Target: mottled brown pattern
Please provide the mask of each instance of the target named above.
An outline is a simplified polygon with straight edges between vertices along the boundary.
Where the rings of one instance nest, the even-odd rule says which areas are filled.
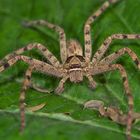
[[[57,78],[61,78],[60,82],[58,86],[55,90],[56,93],[59,94],[63,92],[65,83],[68,79],[72,82],[77,83],[82,82],[85,75],[89,81],[89,85],[92,89],[96,87],[96,83],[93,78],[94,75],[100,74],[111,71],[118,70],[122,78],[123,83],[127,98],[128,98],[129,111],[128,112],[127,119],[125,119],[125,123],[127,126],[126,135],[127,133],[127,139],[130,140],[131,138],[131,127],[133,119],[133,97],[130,89],[126,72],[122,65],[118,64],[111,64],[118,58],[126,53],[131,57],[133,61],[137,66],[140,70],[140,61],[136,54],[132,50],[128,48],[123,48],[119,50],[104,58],[103,57],[106,52],[109,48],[112,41],[118,39],[118,40],[129,39],[140,39],[140,34],[115,34],[110,36],[103,42],[101,46],[93,56],[92,55],[91,26],[98,17],[112,4],[118,2],[118,0],[109,0],[104,2],[102,6],[94,13],[89,17],[85,23],[84,28],[85,49],[84,54],[81,46],[79,42],[73,39],[66,40],[66,36],[64,30],[60,27],[49,22],[44,20],[40,20],[27,22],[24,23],[25,26],[30,27],[39,25],[41,26],[45,26],[59,33],[61,62],[44,46],[40,43],[36,43],[30,44],[8,55],[2,60],[0,62],[0,73],[14,64],[18,61],[23,61],[29,65],[29,69],[27,71],[25,76],[25,80],[23,86],[20,96],[20,100],[21,122],[21,131],[23,131],[25,124],[24,108],[25,92],[29,86],[41,92],[49,92],[48,90],[42,89],[36,86],[31,83],[31,75],[32,71],[36,71],[40,72],[57,77]],[[33,49],[38,50],[48,61],[48,63],[29,57],[22,55],[25,51],[29,51]],[[91,59],[92,56],[92,61]]]
[[[25,93],[28,88],[30,85],[31,76],[33,68],[34,67],[28,67],[30,68],[26,71],[25,76],[25,78],[23,83],[23,87],[22,87],[19,100],[20,104],[20,110],[21,124],[20,131],[21,133],[24,129],[25,125]]]
[[[94,110],[98,110],[101,115],[107,117],[108,117],[114,121],[118,123],[123,125],[127,125],[127,119],[128,115],[123,113],[121,110],[113,106],[107,107],[104,106],[104,102],[103,101],[95,100],[91,100],[87,101],[84,105],[84,108],[92,109]],[[140,113],[133,112],[132,117],[133,123],[136,119],[140,119]]]

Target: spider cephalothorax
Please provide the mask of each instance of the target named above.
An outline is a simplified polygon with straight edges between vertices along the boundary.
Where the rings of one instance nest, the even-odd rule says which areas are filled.
[[[86,65],[85,64],[85,58],[84,60],[82,49],[80,45],[77,41],[73,40],[69,40],[71,41],[68,41],[67,46],[68,47],[67,50],[68,57],[65,63],[64,64],[64,68],[66,69],[69,76],[69,78],[71,82],[75,82],[75,83],[83,81],[83,77],[85,72]]]
[[[127,48],[123,48],[103,58],[104,55],[108,49],[112,41],[118,39],[120,40],[125,39],[140,39],[140,34],[114,34],[110,36],[103,42],[101,46],[94,55],[92,59],[91,25],[112,3],[115,3],[119,0],[108,0],[94,13],[89,17],[85,23],[84,28],[84,38],[85,42],[84,47],[85,49],[83,53],[81,45],[77,41],[73,40],[66,41],[66,36],[64,30],[60,27],[43,20],[31,21],[23,24],[29,27],[39,25],[46,26],[51,29],[55,31],[59,34],[60,48],[60,53],[62,64],[46,47],[39,43],[35,43],[27,45],[27,46],[20,49],[11,54],[7,55],[4,60],[0,61],[0,73],[6,69],[14,64],[19,60],[23,61],[29,65],[29,69],[26,71],[25,78],[21,92],[20,97],[20,102],[21,124],[21,132],[25,126],[24,108],[25,108],[24,104],[25,100],[25,92],[29,86],[34,84],[31,84],[31,76],[33,71],[36,71],[55,76],[61,79],[58,86],[55,91],[59,95],[64,89],[64,83],[69,79],[74,83],[83,81],[83,77],[85,76],[88,78],[90,87],[95,88],[96,84],[92,76],[106,72],[117,70],[120,72],[122,78],[125,91],[128,98],[128,102],[129,108],[128,116],[126,124],[127,124],[127,128],[126,133],[129,140],[130,140],[130,134],[131,126],[133,118],[133,97],[131,93],[126,72],[123,66],[119,64],[112,63],[121,56],[127,53],[138,67],[140,70],[140,61],[136,55],[131,49]],[[40,51],[49,62],[49,63],[32,58],[22,55],[23,52],[28,51],[34,49],[36,49]],[[36,90],[41,91],[49,91],[47,90],[43,90],[35,86],[33,86]]]

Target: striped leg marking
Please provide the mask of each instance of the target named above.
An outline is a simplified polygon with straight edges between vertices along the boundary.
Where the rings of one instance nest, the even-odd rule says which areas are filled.
[[[28,67],[30,68],[26,71],[25,76],[25,78],[23,84],[22,90],[21,91],[19,100],[20,104],[20,113],[21,123],[20,132],[22,133],[24,131],[25,125],[25,93],[28,88],[29,88],[31,80],[31,76],[33,68],[34,67]]]
[[[101,46],[97,51],[93,57],[93,60],[92,58],[93,65],[97,64],[101,59],[105,53],[108,49],[112,41],[116,39],[120,40],[127,39],[140,39],[140,34],[115,34],[111,36],[106,39]],[[129,52],[128,50],[128,54],[131,54]]]
[[[20,131],[23,132],[25,125],[25,104],[24,106],[25,98],[25,93],[26,91],[29,87],[31,82],[31,78],[32,70],[35,69],[33,70],[38,71],[44,73],[45,73],[59,77],[62,77],[63,76],[63,72],[60,70],[48,64],[38,60],[30,58],[31,57],[24,56],[20,56],[16,55],[18,56],[14,56],[10,58],[8,58],[10,59],[6,61],[2,63],[1,62],[0,68],[0,72],[1,72],[5,70],[16,63],[17,61],[21,60],[25,62],[30,66],[28,70],[26,71],[25,78],[21,92],[20,97],[20,110],[21,124]]]
[[[33,66],[35,71],[39,71],[39,72],[48,74],[53,75],[57,77],[63,77],[63,71],[60,69],[56,68],[52,66],[47,63],[40,61],[36,59],[33,59],[29,57],[25,56],[21,55],[23,56],[16,56],[8,60],[0,65],[0,72],[4,71],[5,70],[16,63],[16,62],[20,60],[25,62],[31,66]]]
[[[25,26],[30,27],[38,25],[42,26],[46,26],[51,29],[55,31],[59,34],[60,45],[60,49],[61,59],[63,63],[66,61],[67,57],[66,42],[66,36],[64,30],[60,27],[51,23],[47,22],[49,21],[42,20],[38,20],[36,21],[30,21],[25,23]]]
[[[104,70],[101,71],[101,72],[97,72],[99,73],[97,74],[106,72],[110,71],[119,70],[120,73],[122,78],[125,91],[126,94],[128,99],[128,104],[129,108],[127,120],[127,126],[126,133],[128,140],[130,140],[131,136],[129,135],[131,135],[131,131],[133,116],[133,105],[134,107],[133,97],[131,93],[131,90],[130,89],[128,80],[126,71],[125,70],[122,65],[118,64],[114,64],[112,65],[107,66],[109,67],[104,66]],[[100,71],[100,69],[98,70]]]
[[[118,0],[111,0],[107,1],[104,3],[103,4],[98,10],[89,17],[85,24],[84,28],[84,32],[85,46],[85,57],[88,62],[89,62],[92,54],[92,49],[91,34],[91,24],[94,23],[94,22],[98,16],[99,17],[102,13],[106,12],[105,11],[110,5],[111,4],[118,2]]]
[[[55,93],[59,95],[59,94],[63,92],[64,88],[64,85],[66,81],[69,77],[68,76],[64,76],[59,83],[58,87],[55,89]]]
[[[32,43],[34,44],[30,44],[25,47],[21,48],[14,52],[10,54],[9,54],[5,57],[4,58],[1,62],[0,60],[0,64],[4,62],[2,61],[6,61],[23,53],[26,51],[32,50],[33,49],[37,49],[43,54],[46,59],[47,57],[47,59],[53,66],[58,67],[60,64],[56,57],[44,46],[38,43]]]
[[[119,50],[106,57],[98,63],[103,64],[110,64],[114,61],[116,60],[123,55],[127,53],[132,59],[139,69],[140,69],[140,61],[136,54],[129,48],[123,48]]]
[[[17,56],[15,56],[10,57],[9,55],[7,62],[5,59],[5,62],[3,61],[0,66],[0,72],[1,72],[5,70],[16,63],[17,61],[21,60],[25,62],[30,66],[28,70],[26,71],[25,78],[21,92],[20,97],[20,108],[21,124],[21,129],[20,127],[21,132],[23,132],[25,125],[25,104],[24,106],[25,98],[25,92],[28,88],[30,85],[31,75],[33,68],[36,72],[37,71],[48,74],[53,75],[58,77],[62,77],[63,75],[63,71],[59,70],[59,69],[44,62],[40,61],[36,59],[33,59],[29,57],[25,56],[15,55]]]
[[[86,75],[89,81],[89,86],[91,89],[95,89],[96,87],[96,83],[93,79],[91,75]]]

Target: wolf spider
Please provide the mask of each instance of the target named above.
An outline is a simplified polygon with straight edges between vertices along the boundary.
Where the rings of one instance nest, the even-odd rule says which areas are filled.
[[[128,98],[129,111],[127,121],[127,128],[126,133],[129,140],[130,138],[130,133],[132,121],[133,105],[133,97],[130,90],[127,76],[126,72],[124,68],[121,64],[111,64],[117,59],[121,56],[127,53],[138,67],[140,70],[140,61],[136,55],[131,49],[127,48],[123,48],[119,50],[104,58],[103,57],[105,53],[108,49],[110,45],[113,40],[134,39],[140,39],[140,34],[114,34],[110,36],[104,41],[91,60],[92,53],[91,30],[91,24],[112,4],[117,2],[119,0],[109,0],[104,2],[102,6],[94,13],[89,17],[85,23],[84,28],[84,34],[85,46],[84,44],[85,51],[83,56],[82,48],[79,42],[75,40],[66,40],[66,36],[64,30],[58,26],[43,20],[39,20],[35,21],[25,22],[26,27],[32,27],[38,25],[46,26],[51,29],[55,31],[59,34],[60,48],[61,59],[62,63],[61,64],[58,60],[46,47],[39,43],[30,44],[8,55],[2,60],[0,62],[1,66],[0,67],[0,73],[6,69],[14,64],[19,60],[23,61],[29,65],[29,67],[26,72],[24,81],[20,96],[20,105],[21,127],[21,131],[23,131],[25,124],[25,104],[24,106],[25,98],[25,92],[31,84],[31,75],[33,71],[36,71],[61,78],[60,82],[58,86],[55,90],[56,93],[59,94],[64,90],[64,84],[68,78],[71,82],[78,83],[82,81],[84,76],[89,80],[89,85],[92,89],[96,87],[96,83],[93,79],[92,76],[103,73],[111,71],[118,70],[122,78],[125,91]],[[45,58],[49,61],[48,63],[26,56],[20,54],[26,51],[33,50],[31,49],[36,49],[40,51]],[[43,90],[33,86],[37,90],[41,91]]]

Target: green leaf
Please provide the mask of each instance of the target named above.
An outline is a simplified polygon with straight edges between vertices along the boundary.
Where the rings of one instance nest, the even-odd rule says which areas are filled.
[[[24,63],[20,62],[0,74],[0,139],[13,140],[33,139],[36,140],[44,139],[49,140],[77,140],[78,137],[81,140],[104,140],[109,139],[118,140],[116,139],[125,140],[125,126],[118,125],[107,118],[101,117],[97,111],[92,111],[87,109],[83,109],[83,103],[91,99],[104,101],[106,106],[112,105],[117,107],[126,112],[128,111],[127,100],[123,87],[120,75],[117,71],[108,73],[94,77],[98,84],[97,88],[93,91],[88,88],[88,81],[85,79],[81,84],[75,84],[68,82],[65,85],[65,92],[60,96],[53,94],[42,94],[31,89],[26,92],[26,102],[27,106],[36,106],[45,102],[47,106],[36,112],[26,112],[26,128],[23,135],[19,135],[20,120],[18,104],[19,104],[19,95],[22,84],[17,81],[22,81],[27,67]],[[60,59],[58,34],[46,28],[38,28],[35,30],[23,28],[21,24],[24,20],[42,19],[46,19],[50,22],[54,23],[63,27],[67,35],[67,39],[74,38],[78,40],[84,47],[84,42],[83,27],[86,20],[91,14],[99,8],[104,1],[102,0],[66,0],[39,0],[41,1],[33,0],[0,0],[0,58],[2,58],[9,53],[29,43],[35,42],[39,42],[47,46],[48,49],[59,59]],[[140,33],[140,0],[121,0],[117,5],[112,6],[92,25],[93,53],[94,54],[104,40],[113,33]],[[129,56],[125,55],[115,62],[121,64],[126,68],[132,93],[134,97],[135,111],[140,113],[140,101],[139,90],[140,74]],[[114,41],[106,54],[107,55],[124,47],[129,47],[140,57],[140,40],[126,40],[122,41],[118,41]],[[57,86],[60,79],[42,74],[38,73],[34,73],[32,78],[34,82],[49,89],[53,89]],[[138,123],[133,125],[132,134],[133,139],[140,139],[140,123]],[[44,58],[36,51],[30,51],[26,55],[43,60]]]

